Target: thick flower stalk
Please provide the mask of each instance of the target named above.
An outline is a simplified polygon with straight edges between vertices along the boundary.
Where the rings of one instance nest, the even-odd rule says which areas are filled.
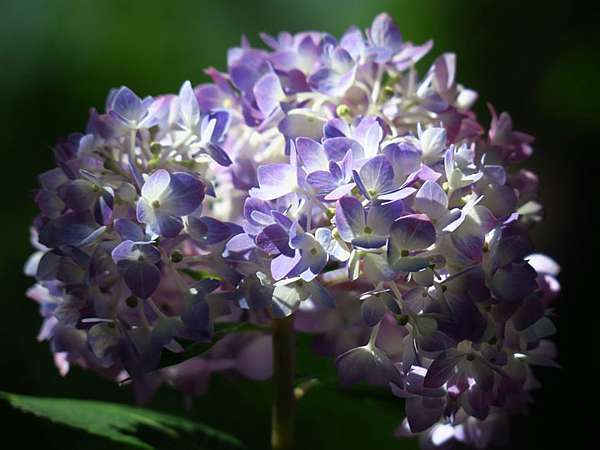
[[[406,417],[397,434],[420,436],[424,447],[449,445],[455,439],[483,448],[501,434],[508,415],[525,409],[535,382],[531,365],[555,366],[549,305],[559,291],[557,263],[533,251],[528,232],[541,218],[536,175],[516,165],[531,156],[533,137],[514,130],[510,116],[490,108],[492,120],[487,132],[470,109],[478,94],[457,83],[455,54],[442,54],[422,76],[414,65],[433,48],[431,40],[418,46],[404,40],[390,17],[381,13],[365,33],[353,26],[339,39],[317,31],[261,37],[269,49],[253,48],[246,39],[227,54],[227,71],[206,70],[213,82],[193,87],[186,81],[177,94],[142,99],[125,87],[110,92],[104,113],[92,110],[85,134],[74,134],[55,148],[57,167],[41,175],[36,200],[42,212],[33,225],[35,252],[25,270],[39,281],[28,294],[40,303],[44,324],[39,338],[49,340],[61,372],[72,362],[121,380],[132,380],[142,401],[164,380],[192,395],[203,391],[213,371],[236,371],[258,380],[271,377],[271,340],[263,329],[225,336],[206,355],[158,371],[162,354],[181,352],[181,340],[210,341],[214,322],[242,321],[268,325],[294,314],[296,329],[314,333],[321,352],[335,356],[340,382],[347,385],[363,381],[383,385],[405,401]],[[286,360],[278,346],[276,360]]]

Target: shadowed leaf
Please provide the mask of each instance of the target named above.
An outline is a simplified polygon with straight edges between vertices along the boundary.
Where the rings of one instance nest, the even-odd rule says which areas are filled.
[[[202,441],[206,441],[212,444],[206,448],[220,448],[239,449],[246,448],[237,438],[209,426],[184,419],[180,417],[126,405],[96,401],[61,398],[38,397],[13,394],[0,391],[0,398],[6,401],[15,408],[42,418],[105,438],[120,444],[135,448],[153,450],[154,446],[141,436],[141,430],[151,431],[178,443],[180,438],[191,435],[198,436]]]

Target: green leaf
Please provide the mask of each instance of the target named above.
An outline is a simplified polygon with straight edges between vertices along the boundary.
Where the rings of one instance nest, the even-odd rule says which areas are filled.
[[[130,447],[153,450],[154,446],[140,436],[141,431],[157,433],[163,438],[170,439],[172,443],[179,443],[180,439],[186,436],[193,435],[203,441],[213,443],[207,448],[213,448],[217,445],[221,448],[239,449],[245,447],[237,438],[209,426],[184,419],[180,417],[131,406],[97,401],[62,398],[48,398],[14,394],[0,391],[0,398],[6,401],[14,407],[20,410],[48,420],[93,434]],[[176,448],[183,448],[179,444]]]
[[[247,331],[265,330],[265,328],[251,323],[244,322],[240,323],[223,323],[215,324],[215,329],[212,340],[208,342],[199,342],[178,340],[185,351],[176,353],[163,349],[160,361],[157,369],[178,364],[191,358],[201,356],[209,350],[222,338],[231,333],[237,333]]]

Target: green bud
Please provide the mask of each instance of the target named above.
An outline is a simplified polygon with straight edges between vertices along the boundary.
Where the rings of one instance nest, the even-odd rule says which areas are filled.
[[[341,104],[337,106],[336,110],[336,114],[340,117],[346,117],[350,116],[350,108],[345,104]]]
[[[113,159],[106,159],[104,162],[103,167],[107,170],[120,174],[123,173],[122,169],[118,163]]]
[[[405,326],[409,321],[409,316],[405,314],[403,314],[396,317],[396,320],[399,326]]]
[[[150,146],[150,151],[154,156],[158,156],[162,151],[162,147],[160,143],[156,142],[152,142]]]
[[[384,98],[387,99],[391,98],[394,94],[394,90],[392,86],[386,85],[388,86],[385,86],[382,93]]]
[[[170,258],[173,263],[178,263],[182,261],[183,259],[183,255],[180,251],[176,250],[175,250],[171,253]]]

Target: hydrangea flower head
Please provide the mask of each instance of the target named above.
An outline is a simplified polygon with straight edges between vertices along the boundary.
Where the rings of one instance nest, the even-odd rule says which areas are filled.
[[[398,427],[397,435],[419,435],[424,446],[446,446],[455,440],[485,448],[510,415],[526,406],[534,379],[531,365],[554,365],[552,344],[546,339],[555,332],[548,307],[559,291],[557,263],[533,250],[527,230],[542,219],[535,175],[516,166],[531,156],[533,137],[514,130],[510,115],[492,110],[490,128],[470,109],[478,95],[457,82],[456,55],[441,54],[422,75],[415,64],[432,49],[432,42],[407,43],[389,14],[380,14],[366,31],[351,26],[339,39],[322,32],[281,33],[276,37],[261,35],[266,46],[254,48],[246,39],[227,53],[227,70],[207,69],[211,81],[196,87],[185,81],[177,94],[141,98],[125,87],[110,92],[104,112],[92,111],[85,133],[72,135],[55,149],[57,167],[41,175],[36,201],[41,211],[31,230],[36,251],[25,269],[38,280],[28,294],[40,304],[44,322],[40,338],[49,340],[62,373],[75,363],[120,380],[132,380],[142,401],[164,380],[194,396],[205,389],[210,372],[236,371],[258,380],[271,377],[270,336],[262,329],[225,336],[205,355],[168,368],[159,368],[162,355],[181,352],[183,341],[211,341],[214,322],[251,322],[257,324],[294,314],[298,330],[314,333],[321,352],[335,358],[342,385],[365,381],[382,386],[403,400],[407,419]],[[191,379],[206,380],[200,389]]]

